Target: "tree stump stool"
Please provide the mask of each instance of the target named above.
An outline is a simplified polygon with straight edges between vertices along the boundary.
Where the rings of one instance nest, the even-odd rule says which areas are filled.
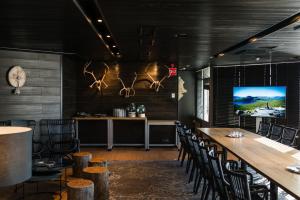
[[[83,169],[87,167],[88,167],[88,163],[92,158],[92,154],[88,152],[78,152],[73,154],[74,165],[73,166],[73,176],[75,177],[82,178],[83,173]]]
[[[93,158],[88,162],[88,166],[91,167],[99,166],[100,167],[107,167],[108,165],[107,160],[105,160],[101,158]]]
[[[109,172],[107,168],[108,167],[99,167],[95,166],[97,167],[90,167],[84,168],[83,173],[84,171],[84,177],[94,182],[94,199],[97,200],[108,200],[109,198]]]
[[[83,179],[76,179],[69,181],[67,184],[67,199],[70,200],[94,200],[94,184],[91,180]]]

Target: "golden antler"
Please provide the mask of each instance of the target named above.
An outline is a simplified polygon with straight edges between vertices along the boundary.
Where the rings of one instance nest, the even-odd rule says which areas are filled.
[[[164,88],[164,85],[163,87],[162,83],[167,77],[168,76],[164,76],[161,80],[154,80],[154,78],[148,73],[146,73],[149,78],[150,78],[152,83],[150,84],[150,88],[154,88],[156,92],[159,92],[160,87]]]
[[[137,74],[135,71],[135,76],[132,83],[130,87],[126,87],[122,79],[118,76],[118,78],[120,81],[123,87],[123,88],[120,89],[119,94],[120,96],[124,96],[125,98],[129,98],[130,96],[134,96],[135,94],[134,85],[137,79]]]
[[[104,84],[104,88],[107,88],[108,86],[106,82],[104,80],[106,76],[109,71],[109,68],[107,64],[105,62],[104,64],[106,68],[104,71],[104,74],[103,74],[101,79],[98,80],[94,74],[94,72],[92,71],[88,71],[87,68],[91,65],[92,61],[89,61],[85,64],[83,72],[84,76],[86,74],[90,74],[94,80],[94,82],[88,87],[93,88],[96,84],[96,88],[101,92],[103,86]]]

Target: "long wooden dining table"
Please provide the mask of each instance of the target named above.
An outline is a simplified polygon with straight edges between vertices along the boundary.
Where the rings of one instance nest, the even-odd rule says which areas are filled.
[[[259,173],[270,180],[271,198],[273,200],[278,199],[278,186],[297,199],[300,199],[300,174],[296,174],[291,172],[286,169],[287,166],[296,164],[300,164],[300,151],[298,150],[254,133],[238,128],[197,128],[198,133],[209,138],[221,146],[225,151],[229,151],[248,165],[255,169]],[[239,132],[243,134],[243,137],[235,138],[227,137],[234,132]]]

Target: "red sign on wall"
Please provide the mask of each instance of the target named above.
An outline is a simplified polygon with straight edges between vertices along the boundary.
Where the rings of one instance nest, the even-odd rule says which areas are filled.
[[[177,68],[173,66],[175,65],[173,64],[170,65],[172,66],[168,68],[169,70],[169,77],[177,76]]]

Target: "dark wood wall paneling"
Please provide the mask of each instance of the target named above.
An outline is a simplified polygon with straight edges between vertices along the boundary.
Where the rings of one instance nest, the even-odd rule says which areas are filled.
[[[63,56],[63,108],[63,118],[70,118],[74,116],[74,115],[77,111],[77,94],[76,90],[77,86],[77,75],[78,69],[82,66],[83,62],[77,58],[73,56]]]
[[[136,103],[136,105],[144,104],[146,108],[146,114],[149,119],[177,119],[177,89],[178,91],[177,77],[174,77],[167,79],[163,82],[164,88],[160,88],[160,91],[156,93],[154,90],[149,88],[150,84],[149,79],[145,73],[145,71],[147,64],[135,62],[124,62],[119,65],[119,72],[120,76],[124,81],[126,87],[130,86],[134,77],[134,72],[138,72],[138,79],[134,87],[136,92],[135,97],[125,98],[119,95],[119,91],[122,87],[117,78],[115,67],[110,67],[110,72],[105,79],[109,86],[109,87],[103,90],[102,94],[95,88],[89,88],[89,85],[93,82],[90,75],[83,76],[83,66],[79,68],[77,80],[77,110],[82,112],[95,113],[100,113],[112,115],[113,108],[124,108],[132,102]],[[100,62],[94,62],[88,70],[94,71],[98,75],[104,68],[104,64]],[[159,80],[169,72],[165,67],[158,67],[157,78]],[[171,93],[175,93],[176,97],[175,99],[171,99]],[[149,71],[153,72],[153,67],[149,67]]]
[[[257,86],[270,85],[269,78],[269,65],[264,66],[247,66],[219,68],[214,68],[214,73],[213,73],[215,82],[214,85],[215,92],[214,101],[214,126],[238,126],[238,116],[234,115],[233,102],[233,86],[239,86],[239,73],[240,75],[240,86]],[[299,104],[300,74],[300,65],[296,63],[294,64],[288,64],[272,65],[272,86],[278,85],[287,86],[287,105],[286,103],[287,111],[286,118],[267,120],[277,123],[293,127],[300,128],[300,122],[299,118],[300,114]],[[241,127],[251,130],[255,130],[255,118],[251,117],[241,117]]]
[[[45,118],[61,118],[61,56],[52,54],[33,53],[13,51],[2,51],[1,49],[0,54],[0,120],[19,119],[30,119],[39,120]],[[25,86],[21,90],[21,95],[16,95],[12,94],[13,87],[9,86],[7,82],[6,75],[10,67],[15,65],[19,65],[24,68],[27,76],[27,80]]]
[[[193,121],[195,118],[195,73],[192,71],[181,71],[177,74],[183,79],[184,83],[184,87],[187,91],[188,92],[184,93],[182,99],[181,98],[178,102],[178,119],[189,125],[191,128],[193,125]]]

